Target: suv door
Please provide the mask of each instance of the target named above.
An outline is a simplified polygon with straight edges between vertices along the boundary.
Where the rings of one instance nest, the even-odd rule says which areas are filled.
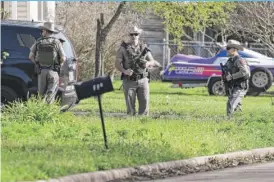
[[[40,30],[35,28],[26,27],[24,28],[18,29],[16,33],[17,34],[17,38],[20,46],[20,49],[24,50],[24,58],[27,59],[31,66],[28,71],[32,80],[32,84],[30,85],[29,86],[29,91],[32,93],[36,93],[38,88],[38,76],[35,72],[34,69],[34,65],[29,59],[30,48],[40,36]]]
[[[1,66],[1,86],[5,86],[11,88],[15,93],[13,97],[9,97],[9,101],[18,98],[16,97],[27,99],[28,92],[30,88],[36,86],[36,81],[33,77],[34,69],[34,64],[28,59],[29,53],[29,46],[35,41],[35,37],[28,32],[32,31],[27,27],[13,26],[9,26],[1,25],[1,53],[4,51],[9,53],[8,57],[2,61]]]

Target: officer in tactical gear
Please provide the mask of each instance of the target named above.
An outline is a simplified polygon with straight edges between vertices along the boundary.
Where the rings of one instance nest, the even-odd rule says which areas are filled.
[[[59,79],[58,70],[65,60],[65,55],[64,50],[60,41],[60,40],[54,37],[53,34],[58,33],[55,29],[54,23],[50,22],[45,22],[43,25],[39,26],[42,36],[34,44],[31,48],[30,52],[29,59],[37,65],[39,65],[38,84],[38,91],[41,97],[42,95],[45,101],[50,104],[54,102],[56,94],[58,90]]]
[[[148,72],[148,68],[155,66],[161,67],[160,63],[154,60],[149,49],[147,48],[145,44],[139,41],[139,37],[142,31],[142,30],[135,26],[130,29],[129,33],[130,37],[130,41],[127,43],[123,42],[120,47],[117,53],[116,58],[115,66],[122,74],[123,85],[125,100],[127,108],[127,114],[132,115],[136,115],[135,105],[136,95],[139,103],[139,107],[138,114],[141,115],[149,115],[149,87]]]
[[[232,85],[229,89],[229,95],[227,103],[227,116],[231,116],[232,113],[237,110],[241,110],[241,105],[242,99],[246,94],[249,87],[250,69],[248,65],[247,61],[239,56],[238,51],[239,50],[243,51],[243,48],[238,41],[233,40],[229,40],[227,45],[226,47],[227,51],[227,55],[229,58],[225,65],[227,67],[226,80],[227,81],[231,81]]]

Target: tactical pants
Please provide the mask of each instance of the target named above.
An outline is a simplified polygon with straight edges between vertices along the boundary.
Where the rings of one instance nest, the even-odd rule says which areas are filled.
[[[59,76],[57,72],[50,69],[42,69],[40,74],[38,76],[38,91],[40,95],[40,96],[44,97],[44,100],[49,104],[53,103],[55,101],[55,97],[57,93],[58,89],[59,80]]]
[[[228,99],[227,104],[227,116],[230,116],[232,113],[238,109],[241,109],[242,102],[242,98],[246,95],[247,91],[246,89],[238,88],[240,87],[236,87],[232,89],[231,94]]]
[[[136,97],[137,96],[139,107],[138,114],[141,115],[148,115],[149,113],[149,87],[148,78],[142,78],[141,80],[135,81],[124,79],[123,81],[123,85],[125,100],[127,108],[127,114],[130,115],[135,115],[136,113],[135,107]]]

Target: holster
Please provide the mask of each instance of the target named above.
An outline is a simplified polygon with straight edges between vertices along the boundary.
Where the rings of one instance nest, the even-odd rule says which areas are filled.
[[[57,72],[59,74],[60,74],[61,68],[61,66],[56,64],[55,66],[54,64],[53,70]]]
[[[123,80],[125,76],[122,72],[120,79]]]
[[[41,73],[41,68],[39,64],[40,63],[36,63],[34,67],[34,72],[37,76],[38,75]]]

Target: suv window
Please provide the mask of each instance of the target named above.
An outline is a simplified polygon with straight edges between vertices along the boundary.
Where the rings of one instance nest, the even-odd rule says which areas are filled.
[[[13,49],[17,47],[18,47],[18,42],[17,40],[15,31],[8,29],[3,28],[1,27],[2,31],[1,29],[1,46],[2,48],[0,49]]]
[[[20,49],[20,55],[18,51],[12,53],[12,55],[17,56],[15,57],[22,56],[28,58],[28,55],[31,47],[35,42],[36,39],[40,37],[40,33],[39,29],[27,28],[10,27],[6,27],[1,25],[2,32],[1,35],[1,49],[4,50],[10,51],[15,50],[13,51]],[[66,41],[63,44],[64,51],[66,55],[67,58],[75,58],[75,53],[70,41],[69,40],[63,32],[60,32],[57,34],[52,35],[57,38],[61,38]]]
[[[67,58],[75,58],[74,50],[71,45],[71,43],[65,35],[64,33],[60,32],[58,34],[54,34],[54,37],[63,39],[64,40],[66,41],[64,42],[63,43],[63,47]]]
[[[33,34],[26,31],[26,30],[20,27],[13,27],[1,26],[2,31],[1,34],[1,51],[5,51],[9,53],[8,59],[28,59],[29,54],[30,50],[30,46],[35,42],[35,38],[31,35]]]
[[[20,46],[23,47],[31,48],[31,47],[35,42],[35,38],[30,34],[21,34],[17,33],[17,39],[19,43]]]

